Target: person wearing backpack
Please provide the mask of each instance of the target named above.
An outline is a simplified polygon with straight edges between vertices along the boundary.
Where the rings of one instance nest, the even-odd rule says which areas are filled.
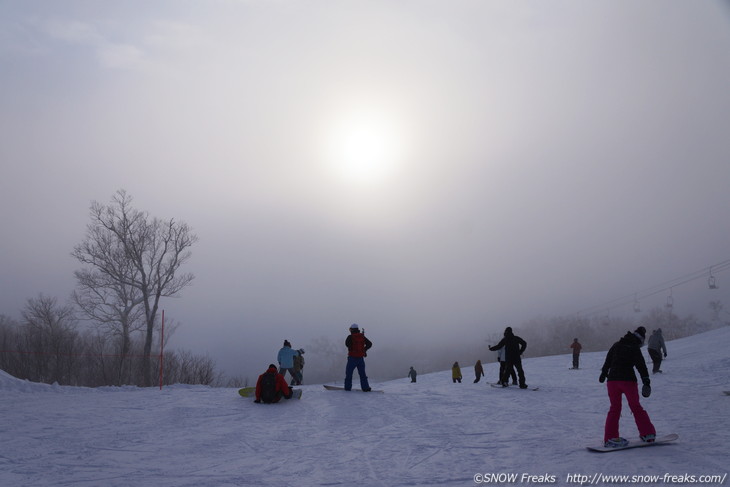
[[[255,395],[255,403],[278,403],[283,396],[286,399],[291,399],[293,395],[292,391],[289,387],[283,375],[278,372],[276,365],[270,364],[267,371],[259,376],[256,386]]]
[[[293,358],[293,368],[295,377],[291,381],[290,385],[302,385],[303,375],[302,370],[304,366],[304,361],[303,354],[305,353],[303,349],[297,349],[298,354]]]
[[[361,389],[364,393],[371,391],[365,371],[365,366],[364,357],[367,356],[367,351],[372,347],[372,343],[360,330],[357,324],[350,325],[350,335],[346,338],[345,343],[348,350],[348,356],[346,368],[346,375],[344,383],[344,389],[349,392],[352,388],[353,370],[357,369],[360,379]]]

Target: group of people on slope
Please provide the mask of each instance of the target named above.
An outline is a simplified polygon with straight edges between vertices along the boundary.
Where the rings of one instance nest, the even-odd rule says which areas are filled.
[[[610,447],[619,447],[627,445],[629,441],[619,436],[619,423],[622,407],[622,398],[625,396],[632,413],[642,441],[653,442],[656,438],[656,430],[647,413],[640,404],[637,378],[634,369],[638,372],[642,382],[641,396],[649,397],[651,393],[651,381],[641,349],[645,342],[646,328],[640,325],[634,332],[629,332],[612,346],[606,355],[599,379],[600,384],[606,382],[610,405],[604,427],[604,445]],[[521,358],[527,346],[525,341],[514,333],[510,326],[504,330],[504,338],[496,345],[488,348],[493,351],[499,351],[498,360],[500,364],[500,384],[507,388],[511,377],[513,386],[518,379],[520,388],[527,388]],[[661,329],[656,329],[648,340],[648,350],[653,363],[653,374],[661,373],[660,365],[667,352]],[[579,359],[582,346],[576,337],[570,347],[573,351],[573,369],[579,369]],[[452,379],[454,383],[461,382],[462,377],[460,365],[456,361],[452,368]],[[475,384],[484,376],[484,369],[479,359],[475,365]]]
[[[514,335],[513,331],[511,327],[507,327],[504,332],[504,338],[497,344],[488,348],[492,351],[498,351],[498,361],[500,365],[498,383],[505,387],[509,386],[509,379],[512,378],[512,385],[518,385],[518,379],[520,388],[527,388],[524,371],[522,367],[521,358],[528,344],[521,337]],[[462,376],[461,368],[457,360],[452,366],[452,379],[453,383],[461,383],[463,377]],[[475,376],[474,383],[478,383],[485,374],[482,362],[479,359],[474,366]]]
[[[619,423],[624,395],[632,413],[642,441],[653,442],[656,437],[656,430],[647,413],[640,404],[638,382],[634,369],[638,371],[642,384],[641,395],[646,398],[651,395],[651,379],[641,350],[646,340],[646,327],[640,326],[633,332],[628,332],[610,348],[606,355],[599,379],[600,384],[606,382],[610,405],[604,428],[604,445],[611,447],[623,447],[629,442],[619,435]],[[295,357],[303,355],[303,349],[292,351],[290,342],[286,341],[278,355],[280,370],[272,363],[266,372],[259,377],[256,388],[256,402],[277,402],[283,397],[288,399],[292,397],[292,392],[283,375],[288,371],[292,377],[292,384],[301,384],[301,369],[304,360],[296,371],[294,362]],[[504,336],[498,344],[488,347],[492,351],[504,351],[500,361],[500,385],[508,387],[511,374],[513,383],[515,370],[520,388],[527,388],[521,357],[527,346],[525,340],[514,334],[511,326],[504,330]],[[354,371],[358,371],[361,390],[367,392],[371,390],[365,370],[364,359],[372,344],[356,324],[352,324],[345,342],[348,353],[344,386],[345,390],[351,390]],[[661,329],[653,330],[648,342],[649,353],[653,362],[653,373],[660,373],[661,358],[666,358],[667,352]],[[570,346],[573,350],[573,366],[578,369],[580,352],[582,347],[576,338]],[[452,368],[452,378],[454,383],[462,381],[460,365],[456,361]],[[475,384],[485,374],[480,360],[475,366]],[[408,375],[414,383],[418,374],[412,366]],[[267,384],[273,391],[273,395],[265,391]]]
[[[284,340],[283,346],[277,354],[278,370],[275,364],[270,364],[266,372],[260,375],[257,381],[255,392],[255,403],[278,403],[282,398],[289,399],[293,396],[293,391],[286,382],[285,375],[288,371],[291,377],[291,385],[301,385],[303,378],[302,370],[304,366],[303,349],[292,350],[291,344],[288,340]]]
[[[260,375],[257,381],[255,392],[255,403],[275,403],[280,401],[282,397],[286,399],[293,397],[293,393],[286,381],[285,374],[289,373],[291,377],[291,385],[301,385],[303,379],[302,370],[304,366],[303,349],[293,350],[289,341],[285,340],[283,346],[279,351],[277,357],[279,369],[274,364],[270,364],[266,372]],[[362,391],[367,392],[371,391],[365,369],[364,359],[367,355],[367,351],[372,347],[372,343],[359,328],[358,324],[353,324],[349,327],[350,332],[345,341],[348,352],[344,388],[349,392],[352,388],[353,373],[357,369]],[[414,370],[413,380],[415,383],[415,370]]]

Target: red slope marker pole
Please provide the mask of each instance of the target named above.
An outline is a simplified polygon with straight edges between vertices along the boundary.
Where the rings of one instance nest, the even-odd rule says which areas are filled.
[[[161,336],[160,340],[161,342],[159,360],[159,370],[160,368],[159,377],[159,387],[162,391],[163,381],[163,357],[164,335],[164,308],[162,311],[161,332]]]

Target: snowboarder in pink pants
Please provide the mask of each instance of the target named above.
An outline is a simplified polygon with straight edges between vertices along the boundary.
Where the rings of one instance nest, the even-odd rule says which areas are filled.
[[[629,442],[619,436],[619,422],[622,406],[622,396],[625,395],[629,406],[632,412],[642,441],[651,442],[655,439],[656,431],[647,413],[640,404],[637,379],[634,368],[639,372],[643,383],[642,392],[643,397],[649,397],[651,392],[649,376],[645,361],[640,349],[644,342],[646,331],[644,327],[640,326],[633,332],[629,332],[611,347],[607,354],[599,380],[602,383],[608,379],[607,385],[610,407],[606,418],[604,436],[604,445],[615,447],[624,446]]]

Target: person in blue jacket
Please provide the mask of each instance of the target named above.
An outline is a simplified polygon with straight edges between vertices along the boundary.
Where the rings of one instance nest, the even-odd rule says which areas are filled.
[[[277,358],[279,365],[279,373],[284,377],[287,371],[296,382],[299,379],[294,367],[294,357],[301,353],[297,350],[293,350],[289,341],[285,340],[282,348],[279,350]]]

